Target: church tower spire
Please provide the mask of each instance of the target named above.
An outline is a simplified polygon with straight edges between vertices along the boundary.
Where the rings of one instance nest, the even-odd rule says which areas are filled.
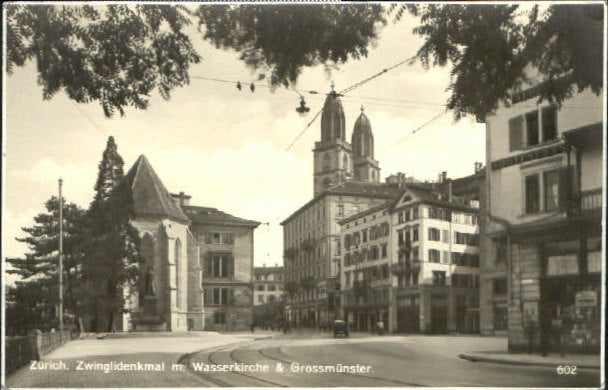
[[[351,145],[345,141],[345,116],[339,94],[334,89],[332,83],[332,90],[327,96],[323,108],[321,118],[321,141],[315,143],[314,156],[314,194],[315,196],[322,192],[331,186],[339,184],[348,180],[352,179],[352,152]]]
[[[374,139],[371,126],[371,122],[364,112],[364,108],[362,105],[360,114],[355,123],[352,136],[353,161],[354,169],[354,176],[355,180],[366,182],[379,182],[380,178],[380,170],[378,161],[374,159]]]

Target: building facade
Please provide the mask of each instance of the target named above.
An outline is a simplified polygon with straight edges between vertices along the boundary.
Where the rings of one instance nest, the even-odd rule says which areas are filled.
[[[265,265],[262,267],[254,267],[254,305],[262,305],[268,303],[274,303],[282,300],[284,292],[283,288],[284,284],[284,268],[277,265],[273,267],[266,267]]]
[[[478,333],[479,233],[478,219],[479,205],[479,185],[483,176],[480,171],[470,177],[448,181],[443,174],[442,183],[405,183],[396,199],[345,219],[341,221],[344,250],[341,280],[342,314],[355,330],[369,331],[374,329],[374,324],[381,321],[389,332],[428,333],[445,333],[449,332]],[[461,196],[453,195],[456,190]]]
[[[253,282],[254,242],[253,233],[259,222],[239,218],[213,208],[193,206],[183,203],[182,195],[182,208],[191,221],[190,230],[197,240],[202,272],[202,284],[204,291],[205,321],[205,330],[222,331],[248,330],[253,320],[253,309],[254,299]]]
[[[508,328],[509,348],[515,350],[531,347],[545,351],[562,347],[577,350],[600,351],[600,337],[602,250],[602,201],[604,169],[602,150],[604,129],[602,98],[589,91],[576,93],[559,107],[546,102],[537,104],[538,91],[545,85],[540,83],[531,88],[514,92],[511,107],[500,107],[486,118],[487,158],[486,183],[488,210],[485,229],[484,258],[489,262],[483,265],[482,282],[482,332],[488,335]]]
[[[254,325],[267,329],[278,329],[284,325],[284,268],[277,265],[273,267],[269,267],[263,266],[254,268]]]
[[[339,220],[394,198],[398,193],[397,185],[379,183],[380,170],[378,162],[374,159],[372,126],[365,113],[361,112],[355,123],[352,136],[352,145],[345,140],[345,117],[339,95],[333,90],[327,95],[321,118],[321,141],[315,143],[313,177],[314,197],[282,222],[283,228],[286,307],[287,320],[294,326],[319,326],[334,320],[339,302],[341,253]]]

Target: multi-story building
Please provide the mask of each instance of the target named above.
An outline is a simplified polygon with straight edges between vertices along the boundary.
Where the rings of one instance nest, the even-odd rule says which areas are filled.
[[[254,305],[261,305],[269,303],[273,303],[281,301],[283,297],[284,275],[284,268],[277,265],[273,267],[266,267],[265,265],[262,267],[254,267]]]
[[[267,267],[264,263],[264,267],[254,267],[254,324],[261,327],[273,329],[281,327],[284,323],[284,268],[277,265],[273,267]]]
[[[188,197],[182,193],[175,196],[191,223],[189,229],[193,236],[197,238],[200,262],[202,270],[202,284],[204,292],[205,320],[205,330],[244,330],[249,329],[253,320],[253,257],[253,231],[258,226],[259,222],[239,218],[210,207],[192,206],[188,204]]]
[[[380,167],[374,158],[373,137],[370,121],[362,111],[355,123],[351,143],[345,142],[345,118],[339,95],[333,91],[326,98],[321,119],[321,141],[314,145],[314,197],[283,221],[286,306],[287,319],[295,326],[304,325],[312,326],[326,323],[334,319],[338,300],[341,250],[338,221],[346,217],[394,198],[399,192],[398,185],[379,183]]]
[[[390,270],[391,259],[390,254],[390,212],[394,199],[351,216],[340,221],[341,228],[341,240],[344,250],[342,258],[341,279],[341,315],[350,325],[352,330],[363,331],[372,330],[375,324],[380,320],[389,325],[388,331],[394,330],[390,327],[389,315],[392,290]]]
[[[342,241],[344,245],[343,266],[341,277],[343,315],[355,330],[372,330],[376,321],[383,321],[388,331],[445,333],[449,332],[478,332],[478,280],[479,268],[478,227],[479,187],[483,172],[476,166],[476,174],[462,179],[448,180],[443,172],[441,183],[401,183],[403,187],[398,198],[342,220]]]
[[[564,346],[573,349],[599,350],[600,338],[602,248],[601,231],[603,179],[605,175],[602,154],[604,127],[602,98],[587,90],[575,94],[559,107],[548,102],[538,103],[538,93],[546,84],[540,83],[530,88],[514,92],[510,107],[501,106],[486,118],[487,156],[486,183],[487,213],[485,217],[484,262],[482,270],[481,316],[483,333],[488,335],[508,328],[509,349],[525,349],[530,341],[534,348],[546,350],[557,346],[560,333]]]

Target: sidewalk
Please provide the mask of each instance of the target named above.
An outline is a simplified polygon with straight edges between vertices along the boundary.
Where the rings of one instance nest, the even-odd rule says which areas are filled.
[[[525,353],[510,353],[506,351],[477,351],[473,352],[459,354],[460,358],[474,362],[481,362],[514,365],[549,367],[566,366],[564,365],[575,366],[580,369],[601,369],[601,358],[599,354],[595,355],[579,354],[567,354],[563,357],[558,353],[550,353],[546,356],[542,356],[538,353],[529,354]]]

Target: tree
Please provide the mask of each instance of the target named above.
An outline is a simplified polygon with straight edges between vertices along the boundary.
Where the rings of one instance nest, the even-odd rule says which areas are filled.
[[[35,59],[37,66],[38,82],[43,87],[43,99],[51,99],[58,91],[63,90],[69,98],[79,103],[99,102],[106,116],[110,118],[117,109],[123,116],[126,105],[145,110],[149,103],[148,96],[156,87],[163,99],[169,99],[172,89],[189,83],[188,69],[191,64],[200,62],[200,57],[193,48],[189,38],[181,30],[190,23],[184,6],[154,5],[106,5],[102,7],[87,5],[13,5],[6,6],[7,58],[7,70],[10,75],[14,68]]]
[[[325,64],[329,66],[367,55],[367,48],[377,36],[377,25],[384,23],[383,10],[379,5],[344,5],[339,7],[322,5],[250,5],[244,6],[202,5],[194,12],[182,5],[45,5],[7,5],[6,29],[7,33],[7,70],[9,74],[18,66],[34,60],[37,65],[38,80],[43,89],[43,98],[49,100],[62,89],[71,100],[80,103],[99,102],[106,116],[111,117],[117,109],[123,116],[125,107],[148,108],[148,95],[156,88],[164,99],[169,99],[171,90],[188,84],[190,65],[200,62],[201,56],[195,51],[189,36],[183,32],[195,16],[204,37],[219,48],[236,50],[241,53],[241,59],[255,70],[271,73],[268,78],[271,86],[295,84],[303,67]]]
[[[28,236],[16,240],[27,244],[30,251],[23,257],[5,259],[12,266],[6,273],[19,275],[22,279],[16,282],[16,286],[7,290],[7,302],[14,302],[16,306],[7,305],[7,324],[17,332],[22,333],[34,328],[43,328],[56,320],[54,310],[58,300],[58,271],[59,215],[59,199],[53,195],[45,204],[46,212],[34,217],[34,226],[21,228]],[[84,245],[83,226],[85,211],[73,203],[68,203],[63,206],[63,226],[64,236],[63,240],[64,290],[64,310],[69,313],[79,314],[81,301],[79,295]]]
[[[420,17],[420,24],[412,31],[426,39],[416,56],[425,67],[451,65],[451,81],[447,88],[451,94],[447,102],[447,109],[453,109],[456,120],[467,114],[471,114],[482,120],[501,103],[509,105],[512,89],[527,81],[527,72],[530,66],[536,68],[545,79],[540,90],[539,102],[545,100],[559,105],[575,92],[588,88],[599,94],[603,84],[602,50],[603,46],[603,6],[599,4],[555,4],[540,12],[538,5],[523,11],[519,5],[433,5],[392,7],[393,12],[397,9],[396,20],[406,10]]]
[[[227,5],[215,6],[201,5],[195,13],[205,38],[219,48],[234,50],[240,53],[240,59],[253,69],[262,72],[260,78],[265,77],[265,72],[270,72],[269,81],[271,86],[290,86],[295,84],[303,68],[321,64],[330,65],[344,63],[348,60],[367,56],[368,48],[377,37],[378,27],[385,23],[383,6],[377,5],[314,5],[285,4],[283,5]]]
[[[125,297],[136,286],[139,272],[138,265],[141,259],[139,252],[140,241],[137,230],[129,223],[133,213],[130,189],[123,180],[123,161],[117,150],[113,137],[109,137],[99,167],[98,178],[95,186],[96,194],[87,214],[88,240],[83,275],[88,286],[87,309],[92,320],[91,329],[95,331],[105,330],[112,331],[115,314],[125,310]]]

